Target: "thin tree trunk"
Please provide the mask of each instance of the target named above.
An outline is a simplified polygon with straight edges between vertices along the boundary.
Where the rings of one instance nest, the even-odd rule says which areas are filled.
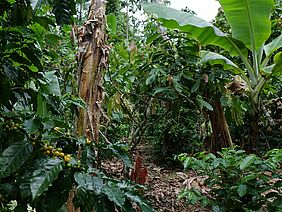
[[[78,33],[78,43],[79,45],[77,57],[79,65],[78,73],[79,95],[84,101],[86,105],[85,109],[79,107],[76,130],[78,136],[86,136],[87,139],[92,140],[98,143],[99,141],[99,130],[101,107],[103,100],[103,71],[107,68],[108,62],[108,55],[109,49],[105,42],[107,37],[105,31],[106,17],[105,19],[106,1],[104,0],[91,0],[91,4],[89,10],[88,19],[80,29]],[[75,187],[69,195],[67,206],[68,212],[72,212],[76,211],[73,204],[73,199],[75,196]],[[98,158],[98,151],[96,148],[96,158]],[[98,164],[97,159],[96,166]]]
[[[98,142],[99,140],[99,124],[100,120],[101,106],[103,99],[103,90],[102,81],[103,71],[107,66],[108,53],[109,49],[105,42],[106,42],[105,25],[105,14],[106,2],[102,0],[92,0],[91,3],[88,19],[81,28],[78,35],[79,49],[79,53],[78,57],[79,63],[79,96],[86,102],[86,109],[80,108],[77,123],[77,132],[78,136],[85,135],[89,139]]]
[[[209,143],[208,148],[211,152],[215,153],[225,147],[229,147],[233,146],[233,145],[228,125],[225,116],[224,111],[219,99],[215,99],[213,103],[213,111],[209,111],[209,115],[211,123],[212,129],[212,135]]]
[[[259,135],[259,123],[260,107],[259,98],[257,98],[257,102],[253,96],[251,98],[251,106],[250,117],[249,124],[250,122],[249,131],[249,137],[247,143],[246,143],[244,148],[245,148],[247,152],[256,152],[257,150],[257,146]]]

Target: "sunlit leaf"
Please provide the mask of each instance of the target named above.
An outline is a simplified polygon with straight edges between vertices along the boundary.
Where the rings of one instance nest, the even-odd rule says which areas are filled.
[[[46,79],[47,84],[45,85],[47,93],[49,94],[53,94],[59,96],[61,95],[60,86],[58,78],[55,74],[57,72],[53,71],[48,71],[50,72],[45,72],[44,75],[45,81]]]
[[[225,57],[221,55],[214,52],[205,51],[201,51],[201,56],[200,63],[208,63],[212,65],[217,64],[223,65],[223,67],[231,69],[238,69],[238,66],[232,62],[232,61]]]
[[[144,4],[144,10],[148,13],[157,15],[158,19],[162,22],[165,27],[173,29],[178,29],[184,32],[188,32],[198,40],[202,45],[211,44],[221,47],[229,51],[230,55],[239,55],[239,51],[244,56],[247,52],[245,46],[242,42],[228,36],[215,27],[210,23],[194,15],[174,9],[158,4]]]
[[[282,47],[282,34],[279,36],[271,42],[268,44],[264,46],[264,50],[267,56],[271,54],[278,49]]]
[[[110,32],[110,33],[115,34],[116,34],[117,26],[117,19],[115,15],[107,15],[107,25]]]
[[[240,164],[240,169],[242,170],[248,167],[249,166],[255,161],[256,157],[255,155],[250,155],[248,156],[241,161]]]
[[[63,168],[63,164],[62,166],[63,161],[57,158],[56,159],[50,158],[45,160],[42,160],[38,168],[34,171],[30,180],[30,187],[33,199],[37,198],[39,196],[48,189],[48,187],[52,185],[52,184],[57,178],[60,172]]]
[[[271,23],[269,17],[274,5],[273,0],[219,0],[232,31],[232,37],[241,41],[251,50],[257,51],[264,43],[267,40],[271,33]]]

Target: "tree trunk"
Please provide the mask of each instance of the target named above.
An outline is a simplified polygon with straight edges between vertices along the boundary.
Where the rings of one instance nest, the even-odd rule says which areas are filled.
[[[252,153],[250,152],[255,152],[257,151],[257,147],[259,135],[259,128],[260,104],[260,100],[258,96],[257,100],[254,96],[251,96],[251,106],[250,117],[249,124],[250,122],[249,131],[249,137],[247,142],[244,146],[244,150],[245,148],[247,152]]]
[[[79,78],[79,96],[86,102],[86,109],[80,108],[77,121],[77,132],[78,136],[84,135],[89,139],[99,143],[99,129],[101,106],[103,99],[103,91],[102,80],[103,72],[108,64],[108,53],[109,49],[105,42],[106,42],[105,25],[105,16],[106,2],[103,0],[92,0],[89,11],[88,20],[84,24],[79,31],[78,36],[79,50],[78,54],[79,68],[78,72]]]
[[[219,99],[215,99],[213,103],[213,109],[215,110],[208,112],[211,123],[212,129],[212,135],[210,139],[209,143],[207,147],[209,151],[215,153],[225,147],[229,147],[233,146],[233,145],[227,122],[225,116],[224,111]]]
[[[92,140],[98,143],[99,141],[99,129],[101,109],[103,98],[103,71],[108,67],[108,55],[109,49],[105,42],[107,37],[105,31],[106,17],[105,19],[106,1],[104,0],[91,0],[91,4],[89,10],[88,19],[80,29],[78,33],[78,45],[79,45],[77,57],[79,65],[78,73],[79,95],[84,101],[86,105],[85,109],[81,108],[78,109],[78,114],[76,130],[78,136],[86,136],[87,139]],[[79,209],[75,210],[73,203],[73,199],[75,196],[76,190],[75,188],[70,192],[67,204],[67,211],[70,212],[80,211]],[[96,167],[98,163],[98,150],[96,150]]]

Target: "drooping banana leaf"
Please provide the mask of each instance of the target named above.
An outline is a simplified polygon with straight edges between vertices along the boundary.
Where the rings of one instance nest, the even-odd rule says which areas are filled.
[[[244,44],[240,41],[233,38],[229,37],[217,28],[210,23],[194,15],[171,8],[158,4],[149,4],[144,4],[144,10],[148,13],[157,15],[158,19],[162,22],[165,27],[173,29],[178,29],[184,32],[188,32],[199,41],[202,45],[211,44],[221,47],[227,50],[232,56],[239,55],[243,56],[247,54],[247,50]]]
[[[210,63],[211,65],[215,64],[219,64],[224,66],[224,68],[235,69],[239,69],[237,65],[232,62],[232,61],[225,57],[221,55],[214,52],[206,51],[202,50],[200,53],[200,63]]]
[[[271,11],[274,6],[273,0],[219,0],[220,3],[223,9],[229,24],[230,24],[232,32],[232,37],[241,41],[252,51],[257,51],[261,47],[271,34],[271,28],[270,15]]]
[[[247,82],[248,86],[250,86],[250,82],[249,80],[242,69],[241,69],[229,59],[217,53],[203,50],[201,50],[200,53],[200,61],[199,61],[201,64],[208,63],[212,65],[218,64],[223,66],[224,69],[228,69],[233,71],[234,74],[241,74],[242,78]]]
[[[271,42],[268,44],[264,46],[264,50],[266,54],[266,56],[269,56],[270,55],[275,51],[282,47],[282,34],[276,38]]]

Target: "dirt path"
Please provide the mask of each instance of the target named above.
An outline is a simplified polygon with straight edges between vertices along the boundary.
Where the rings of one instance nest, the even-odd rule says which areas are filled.
[[[142,155],[144,165],[148,171],[148,175],[146,184],[145,184],[148,189],[145,193],[145,197],[150,200],[153,205],[154,209],[160,212],[188,212],[199,211],[199,212],[210,211],[199,207],[191,206],[187,206],[183,200],[179,200],[177,199],[180,192],[186,185],[191,186],[191,185],[200,187],[204,185],[203,184],[201,178],[196,177],[194,173],[189,173],[183,172],[182,167],[169,167],[157,165],[152,159],[149,148],[144,145],[139,145],[136,150],[136,154]]]
[[[180,192],[186,186],[195,186],[201,188],[203,185],[201,178],[195,176],[195,174],[191,172],[189,173],[184,172],[180,167],[169,167],[157,165],[153,160],[151,156],[150,151],[145,145],[139,145],[134,153],[135,158],[139,154],[142,158],[142,164],[147,168],[148,172],[147,180],[145,184],[146,190],[144,195],[151,203],[154,209],[159,212],[206,212],[211,210],[204,209],[198,206],[187,206],[184,201],[181,201],[177,199]],[[102,165],[104,170],[109,174],[117,177],[121,177],[122,167],[122,163],[117,159],[113,159],[115,160],[108,161]]]

